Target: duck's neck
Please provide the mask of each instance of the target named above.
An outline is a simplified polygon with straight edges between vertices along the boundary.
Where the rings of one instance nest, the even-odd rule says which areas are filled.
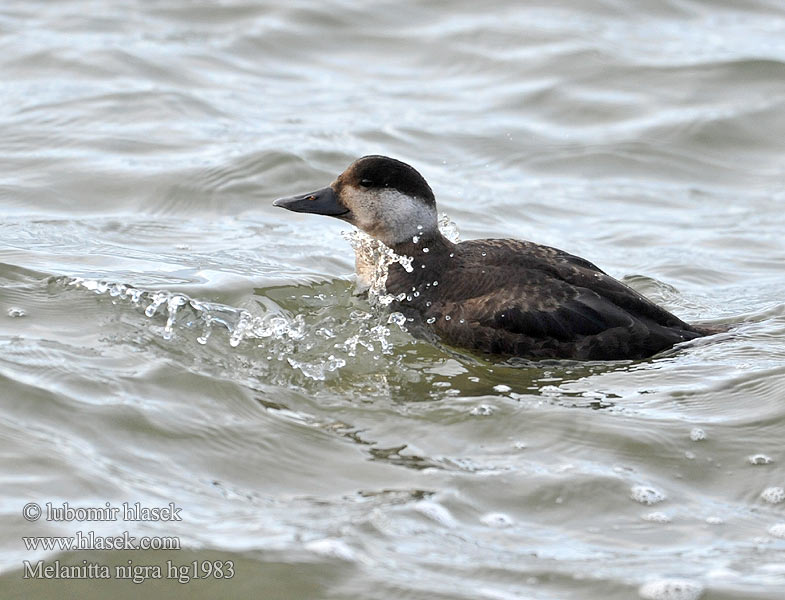
[[[407,256],[413,259],[412,266],[418,269],[417,276],[421,274],[422,265],[430,265],[439,264],[439,258],[452,253],[455,245],[446,238],[436,229],[410,238],[406,241],[388,246],[399,256]],[[355,264],[357,280],[356,293],[362,293],[368,289],[377,265],[369,261],[365,253],[355,251]],[[430,269],[429,275],[434,271]]]
[[[455,245],[446,238],[436,229],[432,230],[426,231],[405,240],[405,241],[389,246],[393,251],[399,255],[412,257],[416,262],[429,262],[437,256],[451,252]]]
[[[444,270],[450,263],[450,256],[454,253],[455,245],[443,236],[437,229],[432,233],[426,233],[417,237],[417,241],[409,240],[391,247],[395,253],[413,258],[409,269],[400,264],[390,264],[385,285],[387,292],[396,296],[402,292],[408,294],[415,292],[410,299],[417,305],[426,300],[432,283],[441,279]]]

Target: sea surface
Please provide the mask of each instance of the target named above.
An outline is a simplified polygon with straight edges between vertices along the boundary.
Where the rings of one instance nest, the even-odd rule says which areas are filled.
[[[2,1],[0,17],[0,599],[190,598],[484,600],[783,600],[785,588],[785,7],[780,0],[340,1]],[[379,153],[412,163],[430,182],[451,236],[525,238],[583,256],[687,321],[734,325],[729,332],[693,342],[645,361],[604,363],[527,363],[476,356],[418,340],[378,302],[355,294],[353,244],[364,244],[340,221],[273,208],[274,198],[324,187],[357,156]],[[175,538],[180,550],[46,549],[30,539],[94,535]],[[125,507],[170,508],[180,520],[126,520]],[[50,508],[117,508],[119,517],[96,520],[97,513],[46,511]],[[63,564],[83,568],[61,578]]]

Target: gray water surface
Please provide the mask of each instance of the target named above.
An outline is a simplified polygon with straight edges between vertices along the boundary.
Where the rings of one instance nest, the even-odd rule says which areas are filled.
[[[785,8],[774,0],[709,1],[417,2],[38,2],[7,0],[0,5],[0,512],[1,598],[379,598],[503,600],[773,599],[785,598]],[[584,256],[686,320],[740,325],[641,362],[516,364],[456,353],[412,337],[365,298],[353,295],[353,252],[339,221],[273,209],[273,198],[325,186],[358,155],[382,153],[411,163],[425,176],[462,239],[517,236]],[[235,576],[179,583],[172,579],[24,579],[23,562],[155,565],[232,561]],[[25,521],[21,510],[29,504],[181,506],[183,521],[91,522]],[[70,536],[81,530],[99,535],[177,536],[183,548],[175,551],[27,551],[22,536]]]

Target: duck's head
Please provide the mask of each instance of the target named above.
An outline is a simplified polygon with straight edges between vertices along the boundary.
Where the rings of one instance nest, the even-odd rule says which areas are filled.
[[[390,246],[411,240],[412,236],[438,233],[436,208],[434,194],[426,181],[414,168],[403,162],[383,156],[372,155],[363,157],[355,161],[328,187],[309,193],[278,199],[273,204],[295,212],[320,214],[338,218],[356,226],[364,232]]]

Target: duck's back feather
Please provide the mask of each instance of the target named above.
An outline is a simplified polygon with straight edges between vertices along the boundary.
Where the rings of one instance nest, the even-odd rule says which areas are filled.
[[[408,274],[401,269],[393,270],[388,279],[388,288],[407,290],[416,287],[422,291],[418,297],[401,303],[402,307],[413,308],[427,321],[433,319],[431,327],[449,343],[490,353],[520,356],[529,358],[628,359],[648,357],[679,342],[701,336],[705,333],[687,324],[605,273],[588,261],[553,248],[516,240],[476,240],[440,248],[437,243],[427,257],[413,249],[416,258],[422,257],[425,268]],[[439,283],[434,287],[431,277]]]

